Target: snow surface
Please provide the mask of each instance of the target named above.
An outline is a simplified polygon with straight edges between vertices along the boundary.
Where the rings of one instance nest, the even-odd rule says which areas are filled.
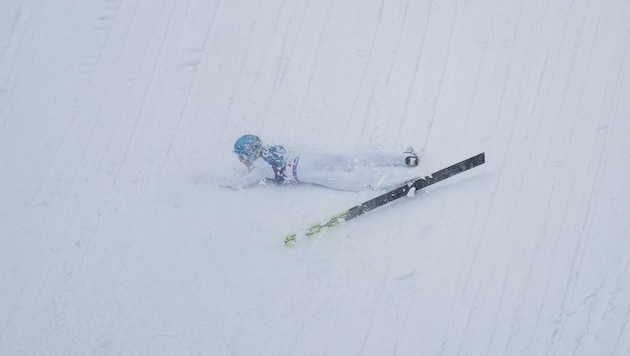
[[[2,0],[0,14],[0,355],[164,354],[247,355],[630,355],[630,4],[627,0],[435,1],[322,0],[217,1],[117,0],[72,1]],[[240,191],[220,189],[215,181],[244,171],[231,152],[232,142],[243,133],[257,133],[270,142],[334,152],[368,149],[403,149],[410,144],[423,153],[419,176],[485,151],[487,164],[288,249],[282,244],[282,237],[374,196],[377,192],[350,193],[305,186],[285,188],[262,186]]]

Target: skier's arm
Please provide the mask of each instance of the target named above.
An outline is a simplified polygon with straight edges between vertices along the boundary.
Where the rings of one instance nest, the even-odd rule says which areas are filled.
[[[257,184],[266,179],[273,179],[274,177],[273,170],[268,166],[255,165],[249,170],[248,174],[235,178],[223,181],[218,184],[224,187],[235,189],[240,189]]]

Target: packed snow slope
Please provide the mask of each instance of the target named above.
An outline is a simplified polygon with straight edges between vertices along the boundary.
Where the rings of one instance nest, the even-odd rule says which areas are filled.
[[[249,355],[629,355],[630,347],[630,4],[627,0],[437,1],[322,0],[269,1],[121,0],[70,1],[3,0],[0,6],[0,355],[164,354]],[[261,186],[235,191],[217,187],[218,180],[244,173],[231,151],[233,141],[243,133],[257,133],[267,142],[331,152],[373,149],[403,150],[410,144],[422,153],[421,167],[395,174],[424,175],[483,151],[488,163],[288,249],[281,238],[383,192],[342,192],[307,186],[281,187]]]

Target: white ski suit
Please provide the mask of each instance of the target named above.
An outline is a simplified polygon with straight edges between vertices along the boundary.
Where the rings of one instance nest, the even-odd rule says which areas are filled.
[[[323,186],[334,189],[350,191],[360,191],[370,187],[375,188],[380,177],[372,172],[356,169],[360,167],[374,167],[407,166],[405,159],[414,154],[408,152],[374,151],[356,154],[337,154],[306,152],[298,154],[287,150],[282,146],[264,146],[261,155],[248,165],[248,174],[227,182],[226,186],[238,189],[265,181],[271,181],[281,184],[292,184],[305,183]]]

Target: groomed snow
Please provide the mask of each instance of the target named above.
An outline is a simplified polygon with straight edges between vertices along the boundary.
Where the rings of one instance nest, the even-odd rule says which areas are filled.
[[[4,0],[0,5],[0,355],[184,355],[626,355],[630,353],[630,6],[628,0],[434,1],[323,0],[265,1],[126,0],[69,1]],[[244,173],[231,151],[233,141],[243,133],[257,133],[267,142],[332,152],[372,149],[404,149],[410,144],[422,153],[421,166],[411,174],[424,175],[484,151],[488,163],[288,249],[281,238],[374,196],[381,192],[339,192],[311,186],[280,187],[261,186],[235,191],[216,187],[217,180]]]

